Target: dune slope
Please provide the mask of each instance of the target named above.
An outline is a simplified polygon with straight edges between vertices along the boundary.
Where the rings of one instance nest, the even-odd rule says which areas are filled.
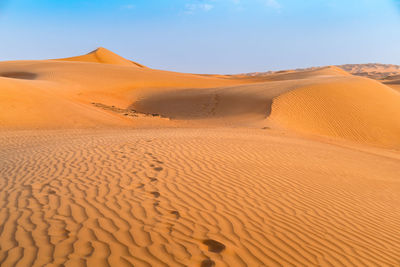
[[[62,128],[90,128],[120,126],[126,126],[129,122],[121,117],[114,116],[105,112],[91,108],[91,107],[72,100],[67,97],[63,97],[58,92],[54,92],[54,83],[43,81],[36,81],[34,82],[15,79],[2,80],[0,79],[1,88],[0,93],[0,129],[41,129],[48,128],[52,129],[61,127]]]
[[[306,133],[335,137],[366,143],[375,144],[389,147],[399,149],[400,125],[400,93],[378,82],[369,79],[352,77],[351,79],[346,79],[342,81],[320,84],[316,84],[294,90],[275,98],[272,108],[271,120],[276,121],[283,125],[287,128]]]
[[[141,94],[150,90],[162,91],[171,88],[206,88],[232,84],[243,83],[239,81],[231,81],[226,79],[188,74],[184,74],[126,66],[106,64],[95,64],[88,62],[51,61],[20,61],[16,62],[0,62],[0,102],[4,105],[0,106],[0,128],[6,129],[15,128],[80,128],[100,126],[135,126],[137,121],[127,120],[120,115],[100,109],[91,103],[100,103],[110,107],[115,106],[121,109],[126,109],[139,98]],[[110,116],[111,120],[103,119]]]
[[[149,91],[132,104],[132,108],[146,112],[155,112],[171,118],[195,120],[204,119],[212,120],[223,125],[226,123],[236,125],[251,124],[257,122],[265,122],[265,119],[270,115],[272,102],[275,97],[300,87],[320,82],[328,82],[337,80],[351,75],[336,67],[328,67],[315,70],[300,72],[279,73],[260,77],[252,77],[239,75],[230,77],[232,81],[238,83],[230,86],[222,86],[210,88],[179,88],[178,90],[158,91]]]

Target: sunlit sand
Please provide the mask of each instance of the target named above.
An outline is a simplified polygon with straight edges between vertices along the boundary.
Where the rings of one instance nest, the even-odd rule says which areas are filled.
[[[400,74],[397,66],[363,65],[332,66],[302,70],[236,75],[197,75],[155,70],[121,57],[104,48],[100,48],[87,55],[56,60],[0,62],[0,266],[7,266],[336,266],[398,266],[400,262],[400,92]]]

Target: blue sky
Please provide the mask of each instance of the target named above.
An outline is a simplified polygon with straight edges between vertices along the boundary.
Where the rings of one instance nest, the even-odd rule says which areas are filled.
[[[87,53],[99,46],[105,47],[125,57],[154,68],[186,72],[203,73],[238,73],[351,63],[363,63],[374,62],[400,64],[400,1],[396,0],[200,0],[12,0],[0,0],[0,60],[39,59],[66,57]]]

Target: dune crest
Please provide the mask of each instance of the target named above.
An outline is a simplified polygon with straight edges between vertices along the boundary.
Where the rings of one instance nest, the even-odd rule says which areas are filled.
[[[60,59],[56,59],[59,60],[68,61],[89,62],[119,65],[137,67],[142,68],[146,68],[146,67],[140,64],[126,59],[107,49],[102,47],[100,47],[95,50],[85,55],[79,56]]]

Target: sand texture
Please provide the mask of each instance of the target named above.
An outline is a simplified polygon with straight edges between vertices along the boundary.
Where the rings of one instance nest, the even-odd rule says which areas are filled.
[[[87,55],[57,60],[0,62],[0,266],[325,266],[400,266],[400,88],[395,84],[353,75],[337,67],[329,67],[245,75],[198,75],[155,70],[125,59],[101,47]]]

